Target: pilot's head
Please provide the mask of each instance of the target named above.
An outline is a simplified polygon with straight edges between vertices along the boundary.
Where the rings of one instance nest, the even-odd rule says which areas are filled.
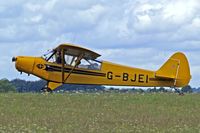
[[[59,56],[61,56],[61,52],[60,51],[56,51],[56,55]]]

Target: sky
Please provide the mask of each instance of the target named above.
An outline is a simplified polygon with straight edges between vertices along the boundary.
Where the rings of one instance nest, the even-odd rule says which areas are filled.
[[[191,68],[192,79],[190,83],[193,87],[200,87],[200,63],[199,59],[200,55],[200,0],[111,0],[38,0],[7,0],[5,1],[0,1],[0,79],[3,78],[13,79],[18,78],[29,80],[38,80],[33,76],[20,75],[16,70],[13,63],[11,62],[11,58],[18,55],[41,56],[48,50],[53,48],[62,43],[73,43],[88,48],[97,52],[102,55],[100,59],[109,61],[130,66],[153,70],[157,70],[172,54],[178,51],[184,52],[188,58]]]

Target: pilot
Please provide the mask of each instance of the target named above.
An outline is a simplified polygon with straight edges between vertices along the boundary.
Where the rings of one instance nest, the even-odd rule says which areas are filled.
[[[59,51],[57,51],[56,54],[56,63],[61,64],[62,62],[61,52]]]

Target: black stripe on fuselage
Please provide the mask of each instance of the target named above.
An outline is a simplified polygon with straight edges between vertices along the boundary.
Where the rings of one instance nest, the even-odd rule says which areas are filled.
[[[165,78],[167,79],[163,78],[151,78],[148,80],[153,81],[163,81],[163,82],[167,81],[171,82],[175,80],[173,79],[169,79]]]
[[[106,74],[104,73],[93,72],[89,71],[81,70],[74,69],[72,72],[72,74],[81,74],[85,75],[98,76],[106,77]],[[62,71],[61,67],[57,66],[50,65],[46,65],[46,69],[44,70],[49,71],[55,72],[53,71],[60,72]],[[65,67],[64,72],[68,73],[73,69],[69,68],[66,68]]]

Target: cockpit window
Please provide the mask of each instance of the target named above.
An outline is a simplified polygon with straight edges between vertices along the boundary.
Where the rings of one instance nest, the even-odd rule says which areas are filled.
[[[78,57],[76,56],[69,55],[65,53],[64,58],[64,64],[70,66],[75,66],[77,62],[77,66],[75,67],[80,68],[92,70],[100,70],[101,68],[101,62],[96,60],[91,60],[83,58],[78,62],[76,61],[78,61]],[[43,58],[49,62],[58,64],[62,64],[62,55],[60,51],[52,51],[48,53],[43,56]]]
[[[92,60],[83,59],[80,61],[80,65],[79,63],[78,68],[82,68],[92,70],[100,70],[101,68],[101,62],[100,61]]]
[[[77,58],[76,56],[66,55],[65,56],[65,60],[64,58],[65,62],[66,65],[74,66],[75,64],[75,62]]]

